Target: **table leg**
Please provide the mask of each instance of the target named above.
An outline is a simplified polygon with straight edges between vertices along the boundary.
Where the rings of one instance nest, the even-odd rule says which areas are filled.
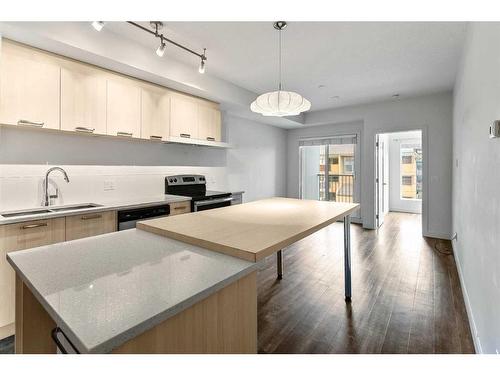
[[[351,274],[351,256],[350,233],[350,215],[344,216],[344,266],[345,288],[345,298],[346,302],[350,302],[352,297]]]
[[[277,253],[277,278],[281,280],[283,275],[283,263],[282,254],[282,250],[279,250]]]

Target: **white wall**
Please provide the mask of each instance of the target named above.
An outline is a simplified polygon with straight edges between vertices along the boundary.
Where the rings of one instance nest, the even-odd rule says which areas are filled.
[[[285,148],[286,130],[230,116],[224,116],[224,124],[227,140],[235,145],[235,149],[225,150],[183,145],[153,143],[149,142],[98,137],[34,130],[0,127],[0,210],[16,209],[40,205],[42,195],[41,182],[48,166],[59,165],[66,168],[71,180],[68,185],[55,172],[54,179],[60,189],[59,204],[79,203],[83,201],[102,202],[156,196],[164,193],[164,175],[180,173],[199,173],[207,175],[209,189],[236,191],[245,190],[244,201],[285,194],[285,173],[286,169]],[[104,191],[104,180],[115,181],[116,189],[112,191]]]
[[[288,157],[287,192],[289,197],[297,197],[299,192],[298,139],[302,137],[329,135],[338,132],[351,132],[362,124],[361,187],[361,199],[363,226],[367,228],[375,228],[375,184],[374,180],[375,162],[374,158],[375,134],[380,133],[420,129],[424,129],[424,138],[428,134],[428,198],[428,217],[424,219],[424,234],[436,237],[450,238],[451,229],[451,180],[452,146],[451,134],[452,122],[452,95],[448,92],[407,99],[362,105],[324,111],[313,112],[306,114],[306,124],[323,125],[288,131]]]
[[[390,210],[393,211],[415,213],[421,213],[422,205],[421,200],[413,199],[407,199],[401,198],[401,153],[400,151],[401,141],[410,141],[421,142],[421,135],[419,131],[413,131],[411,132],[404,132],[392,133],[388,135],[389,141],[387,145],[389,146],[389,172],[391,177],[389,184],[389,202]]]
[[[453,171],[453,229],[457,234],[457,240],[453,242],[469,314],[477,349],[486,353],[500,353],[500,172],[500,139],[488,139],[488,126],[500,117],[500,23],[472,23],[469,27],[461,68],[456,83],[454,95],[453,150],[455,161]]]

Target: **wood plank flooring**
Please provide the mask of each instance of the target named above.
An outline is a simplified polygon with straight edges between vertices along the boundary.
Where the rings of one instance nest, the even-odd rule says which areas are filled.
[[[389,213],[378,231],[363,230],[360,225],[352,225],[353,300],[351,305],[344,303],[343,258],[343,227],[341,223],[336,223],[289,247],[284,252],[284,275],[282,280],[276,280],[276,259],[273,255],[261,263],[258,279],[258,345],[260,353],[473,353],[474,349],[454,258],[447,250],[452,250],[449,242],[421,237],[421,216],[413,214]]]

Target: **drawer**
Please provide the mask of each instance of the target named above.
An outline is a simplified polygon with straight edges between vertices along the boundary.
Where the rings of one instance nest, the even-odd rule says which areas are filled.
[[[187,213],[191,212],[191,202],[189,201],[182,201],[184,202],[180,202],[170,203],[170,215],[175,215]]]
[[[67,241],[113,232],[117,230],[117,222],[116,211],[107,211],[101,212],[83,214],[66,217],[66,239]]]

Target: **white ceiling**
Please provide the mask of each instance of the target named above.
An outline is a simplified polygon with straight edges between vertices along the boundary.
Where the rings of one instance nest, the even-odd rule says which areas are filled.
[[[290,22],[283,34],[283,81],[285,89],[299,92],[312,102],[311,111],[390,99],[393,94],[399,93],[401,98],[452,89],[456,75],[465,34],[466,23],[436,22]],[[164,22],[165,35],[200,52],[207,47],[207,73],[228,81],[259,94],[277,88],[278,32],[273,29],[271,22]],[[151,47],[153,54],[158,42],[154,37],[125,23],[108,23],[106,27],[115,32]],[[172,58],[197,67],[199,60],[194,56],[170,45],[164,59]]]

